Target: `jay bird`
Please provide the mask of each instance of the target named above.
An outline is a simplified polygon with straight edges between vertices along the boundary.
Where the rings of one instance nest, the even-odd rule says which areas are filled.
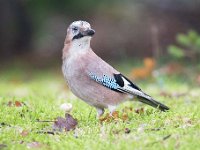
[[[94,53],[90,46],[90,42],[92,37],[95,33],[88,22],[84,21],[75,21],[70,24],[67,30],[66,38],[64,44],[63,53],[62,60],[63,58],[62,71],[64,76],[70,89],[76,96],[84,101],[90,105],[95,107],[97,111],[97,116],[100,117],[104,113],[104,109],[108,108],[111,114],[116,108],[118,104],[127,100],[131,97],[137,97],[140,102],[144,103],[156,108],[160,109],[161,111],[165,111],[169,109],[168,107],[152,98],[152,97],[143,92],[137,85],[132,82],[126,77],[103,60]]]

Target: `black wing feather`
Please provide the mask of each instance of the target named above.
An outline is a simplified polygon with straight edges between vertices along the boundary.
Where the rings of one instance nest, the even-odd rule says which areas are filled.
[[[114,74],[114,78],[115,78],[117,84],[122,87],[124,86],[124,82],[122,78],[122,77],[126,79],[130,84],[129,85],[133,88],[138,90],[141,91],[141,89],[136,85],[128,79],[128,78],[121,74]]]

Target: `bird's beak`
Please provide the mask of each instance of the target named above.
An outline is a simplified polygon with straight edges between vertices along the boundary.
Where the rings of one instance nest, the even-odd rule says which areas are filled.
[[[92,29],[88,29],[88,30],[78,32],[80,33],[76,35],[73,37],[73,40],[82,38],[82,37],[86,36],[90,36],[90,37],[94,35],[95,33],[96,32]]]
[[[82,35],[85,36],[93,36],[95,34],[95,30],[91,29],[87,29],[89,30],[82,31]]]

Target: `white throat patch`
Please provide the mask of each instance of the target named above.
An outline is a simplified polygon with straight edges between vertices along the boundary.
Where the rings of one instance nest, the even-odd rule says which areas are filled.
[[[81,54],[85,53],[86,52],[90,49],[90,43],[91,37],[87,36],[79,39],[76,39],[72,41],[71,46],[69,50],[70,56],[72,57],[76,56],[75,57],[80,55]]]

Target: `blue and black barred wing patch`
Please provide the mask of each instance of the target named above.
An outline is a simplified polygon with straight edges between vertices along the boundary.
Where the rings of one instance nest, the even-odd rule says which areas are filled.
[[[121,92],[124,92],[120,90],[120,85],[119,85],[114,77],[110,77],[106,75],[101,76],[101,77],[96,75],[93,73],[89,73],[90,78],[94,80],[100,84],[108,88],[117,92],[123,93]]]
[[[137,95],[139,95],[143,93],[139,87],[134,84],[124,76],[121,74],[113,74],[113,76],[112,77],[105,75],[104,75],[101,77],[98,76],[93,73],[90,73],[89,75],[91,78],[92,79],[106,87],[117,92],[124,93],[132,94]]]

